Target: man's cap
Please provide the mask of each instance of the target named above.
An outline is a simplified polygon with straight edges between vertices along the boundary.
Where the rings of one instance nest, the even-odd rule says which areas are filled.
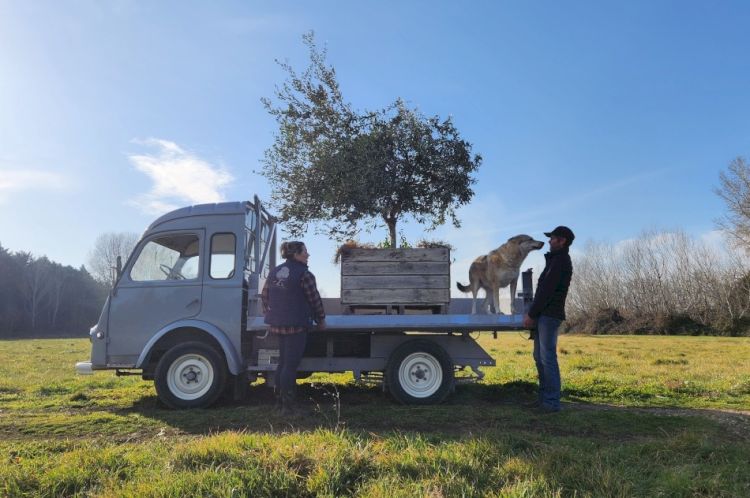
[[[559,226],[550,232],[545,232],[544,235],[548,237],[554,236],[563,237],[567,239],[568,244],[572,243],[575,237],[575,236],[571,229],[565,226]]]

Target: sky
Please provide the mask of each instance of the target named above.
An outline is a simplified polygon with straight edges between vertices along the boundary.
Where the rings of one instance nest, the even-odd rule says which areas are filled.
[[[309,60],[301,36],[312,29],[336,70],[344,98],[359,110],[383,108],[399,97],[427,116],[451,117],[461,134],[483,158],[471,203],[459,210],[460,230],[447,225],[427,234],[419,224],[403,223],[400,227],[408,240],[439,239],[453,244],[452,280],[467,283],[469,262],[522,232],[544,241],[544,232],[564,223],[577,233],[573,253],[582,251],[587,242],[615,243],[637,237],[645,230],[684,230],[693,237],[716,241],[715,220],[724,213],[724,204],[713,192],[720,174],[736,156],[750,157],[750,3],[742,1],[515,2],[505,1],[271,1],[0,1],[0,245],[13,251],[24,250],[76,268],[85,263],[98,235],[105,232],[142,232],[155,217],[171,209],[192,204],[271,197],[269,184],[257,171],[278,127],[261,103],[286,78],[276,59],[303,70]],[[324,296],[339,296],[339,268],[332,263],[337,243],[311,231],[304,237],[311,254],[310,264]],[[523,266],[542,270],[543,250],[532,254]],[[359,236],[362,242],[379,242],[387,236],[385,229]]]

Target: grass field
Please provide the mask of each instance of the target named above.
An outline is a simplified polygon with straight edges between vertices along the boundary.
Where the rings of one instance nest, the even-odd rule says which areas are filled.
[[[378,387],[356,386],[348,375],[316,375],[302,383],[301,392],[310,413],[284,420],[273,413],[271,395],[264,386],[252,386],[249,400],[240,404],[224,402],[208,410],[178,411],[161,409],[152,384],[137,377],[115,377],[112,371],[81,378],[72,372],[75,361],[88,358],[89,341],[67,339],[0,341],[0,496],[370,496],[374,497],[453,496],[733,496],[750,497],[750,338],[623,336],[562,336],[559,343],[564,389],[564,412],[540,416],[518,405],[534,397],[535,377],[529,342],[517,334],[503,334],[496,340],[484,335],[480,340],[498,361],[481,384],[461,385],[445,404],[428,408],[395,405]]]

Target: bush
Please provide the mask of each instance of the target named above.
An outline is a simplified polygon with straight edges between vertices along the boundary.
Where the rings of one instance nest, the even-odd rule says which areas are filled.
[[[571,285],[568,303],[569,322],[564,328],[568,331],[587,333],[690,334],[746,335],[750,329],[750,265],[747,258],[733,250],[719,251],[679,231],[671,232],[646,232],[636,239],[616,245],[589,244],[574,262],[574,278]]]

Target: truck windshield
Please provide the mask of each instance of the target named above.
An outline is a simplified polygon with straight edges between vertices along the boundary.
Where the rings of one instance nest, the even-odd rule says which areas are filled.
[[[135,281],[183,280],[199,278],[199,237],[194,234],[181,234],[159,237],[148,241],[141,251],[130,273],[130,278]]]

